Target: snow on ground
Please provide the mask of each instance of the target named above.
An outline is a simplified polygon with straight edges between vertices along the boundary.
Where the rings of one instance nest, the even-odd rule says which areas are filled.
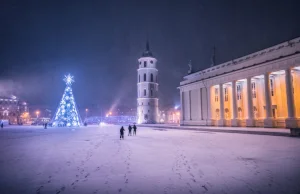
[[[259,135],[255,135],[220,133],[180,130],[144,128],[138,128],[137,136],[128,137],[126,133],[125,140],[119,140],[119,126],[93,126],[77,128],[49,128],[45,130],[40,127],[8,127],[0,131],[0,194],[17,193],[27,194],[41,193],[68,193],[72,194],[115,193],[129,194],[140,193],[162,194],[223,193],[238,193],[242,194],[253,193],[261,194],[266,193],[300,193],[300,138]]]

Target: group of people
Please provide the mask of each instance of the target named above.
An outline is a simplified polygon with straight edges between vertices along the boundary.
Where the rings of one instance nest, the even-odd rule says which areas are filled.
[[[130,124],[128,127],[128,136],[132,136],[132,128],[133,130],[133,135],[136,135],[136,132],[137,128],[135,124],[134,123],[133,128]],[[123,139],[124,139],[124,134],[125,130],[123,126],[122,126],[120,130],[120,140]]]

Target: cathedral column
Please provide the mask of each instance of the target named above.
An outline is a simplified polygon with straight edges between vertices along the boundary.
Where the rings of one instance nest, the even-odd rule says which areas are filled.
[[[180,91],[180,100],[181,104],[180,115],[180,125],[183,125],[184,115],[184,109],[185,107],[184,106],[183,91]]]
[[[189,90],[189,91],[188,95],[189,93],[188,98],[189,96],[188,100],[189,104],[188,102],[189,106],[189,120],[192,120],[192,114],[191,105],[192,107],[191,102],[191,90]]]
[[[200,109],[198,109],[199,115],[198,113],[199,119],[199,120],[203,120],[202,109],[202,88],[198,89],[198,104],[199,104],[198,108]]]
[[[246,126],[249,127],[255,126],[253,116],[254,118],[253,111],[253,104],[251,82],[251,77],[248,77],[247,80],[247,104],[248,114],[248,118],[246,120]]]
[[[232,106],[232,110],[233,116],[231,122],[231,126],[236,126],[238,125],[237,120],[237,106],[236,91],[236,81],[232,81],[231,83],[232,87],[232,99],[231,97],[232,103],[231,102]]]
[[[207,112],[206,125],[208,126],[212,125],[211,110],[211,86],[207,86],[209,87],[206,87],[207,101]]]
[[[219,97],[220,105],[220,119],[218,121],[218,126],[224,126],[225,122],[224,117],[224,101],[223,88],[223,84],[219,84],[219,92],[220,96],[219,94],[220,98]]]
[[[271,95],[270,92],[270,73],[265,73],[264,75],[265,97],[265,102],[266,118],[264,120],[264,127],[273,127],[272,109]]]
[[[286,127],[289,128],[296,128],[297,126],[297,120],[295,117],[295,106],[293,90],[293,84],[292,80],[291,69],[287,68],[289,69],[285,69],[285,79],[286,89],[287,103],[288,113],[288,117],[286,120]]]

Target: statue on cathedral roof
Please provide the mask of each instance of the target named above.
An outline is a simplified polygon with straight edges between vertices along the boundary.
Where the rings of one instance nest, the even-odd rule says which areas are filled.
[[[189,74],[193,73],[192,63],[191,59],[188,64],[189,68],[188,73]]]

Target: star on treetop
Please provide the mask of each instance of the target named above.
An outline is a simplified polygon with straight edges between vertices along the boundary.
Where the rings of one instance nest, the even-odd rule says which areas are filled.
[[[66,77],[63,79],[66,83],[67,85],[71,85],[74,81],[74,77],[69,74],[64,76]]]

